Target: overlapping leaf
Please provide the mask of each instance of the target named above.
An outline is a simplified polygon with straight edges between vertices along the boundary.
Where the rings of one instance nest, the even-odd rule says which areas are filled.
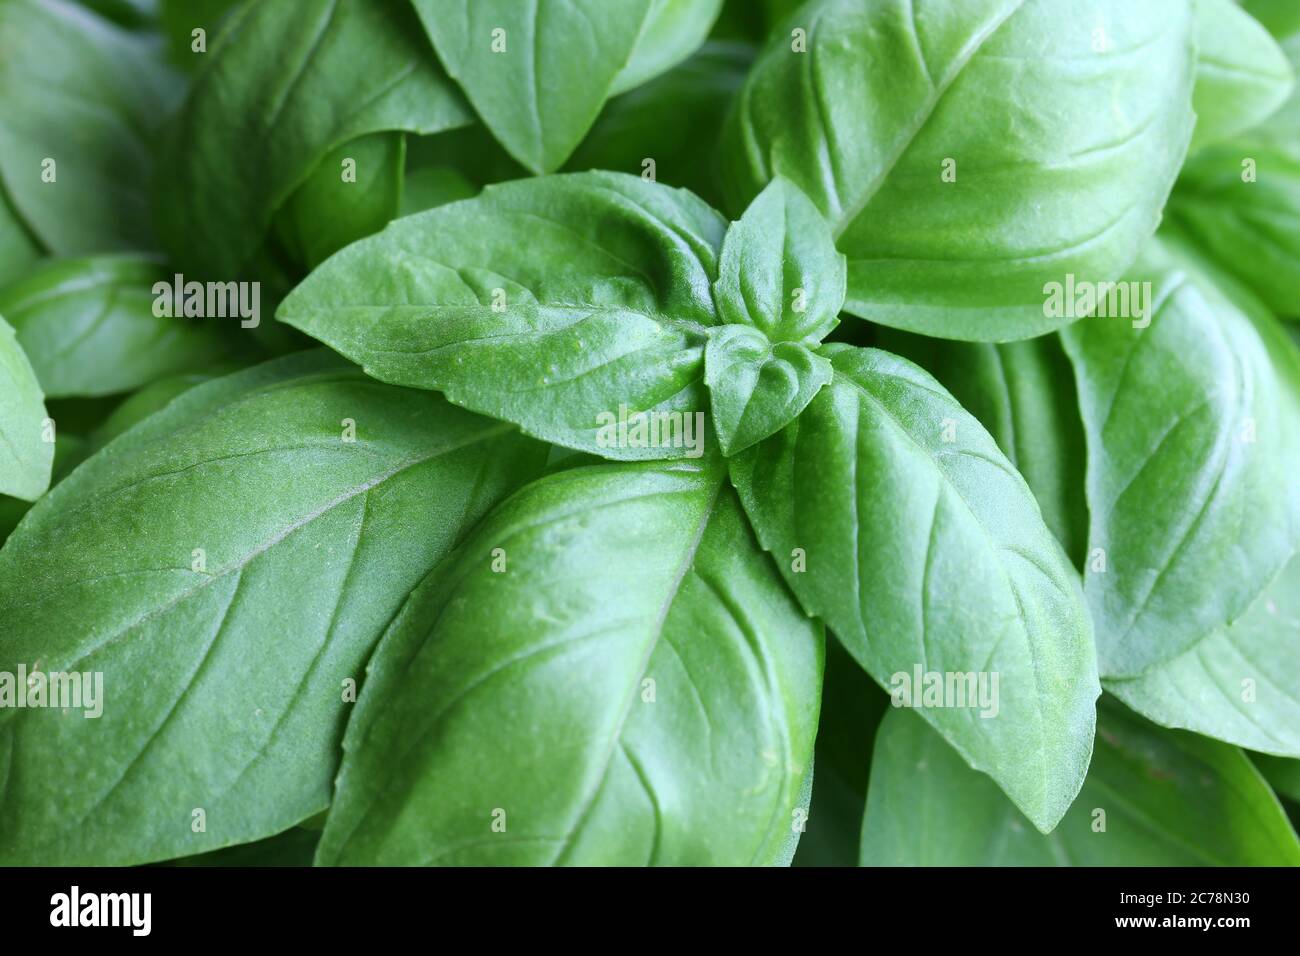
[[[414,594],[375,653],[357,713],[349,726],[337,790],[317,862],[349,864],[742,864],[782,861],[812,755],[823,654],[821,627],[803,616],[750,531],[718,460],[693,463],[578,466],[535,482],[507,501]]]
[[[0,671],[82,674],[85,687],[101,674],[100,716],[33,706],[0,711],[0,862],[11,864],[131,864],[191,854],[269,836],[327,806],[349,695],[374,644],[410,591],[494,502],[539,469],[546,451],[504,425],[457,410],[435,395],[386,387],[326,352],[294,356],[192,389],[102,450],[42,499],[0,552]]]

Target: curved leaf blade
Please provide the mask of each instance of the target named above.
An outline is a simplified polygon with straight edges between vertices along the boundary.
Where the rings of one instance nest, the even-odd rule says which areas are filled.
[[[45,440],[44,430],[47,417],[43,395],[36,375],[13,331],[4,318],[0,316],[0,495],[7,495],[27,501],[35,501],[49,487],[55,443]]]
[[[448,73],[457,81],[483,121],[511,155],[535,174],[558,170],[590,128],[631,57],[656,0],[528,0],[413,0],[414,6]]]
[[[818,0],[801,8],[787,24],[805,35],[775,34],[756,65],[729,118],[724,151],[733,208],[740,208],[775,175],[792,179],[833,223],[849,267],[846,311],[877,323],[946,338],[1002,342],[1040,335],[1071,320],[1044,307],[1044,285],[1073,273],[1098,282],[1116,279],[1154,231],[1191,135],[1194,52],[1191,5],[1182,0],[1131,3],[1126,0],[1000,0],[988,3]]]
[[[1038,834],[991,782],[965,765],[959,756],[916,716],[900,710],[888,713],[878,732],[863,826],[860,863],[870,866],[1300,866],[1300,841],[1264,780],[1240,750],[1187,733],[1162,730],[1112,704],[1099,709],[1098,738],[1091,769],[1077,800],[1052,834]]]
[[[1283,51],[1262,25],[1232,0],[1198,0],[1195,5],[1198,53],[1193,105],[1198,119],[1191,146],[1193,151],[1210,144],[1231,138],[1263,122],[1285,102],[1295,87],[1294,72]]]
[[[621,460],[697,456],[703,448],[670,442],[626,443],[608,429],[611,416],[668,415],[683,423],[697,422],[709,405],[703,381],[706,333],[717,321],[710,292],[725,225],[720,216],[692,195],[621,174],[587,172],[490,186],[480,196],[396,221],[383,231],[340,252],[305,280],[279,307],[277,318],[324,342],[387,383],[441,390],[456,404],[520,425],[526,432],[564,446]]]
[[[154,247],[146,186],[153,163],[152,141],[159,118],[168,115],[178,83],[165,66],[155,45],[78,5],[64,0],[0,0],[0,180],[23,221],[46,249],[63,256]]]
[[[373,657],[359,707],[345,738],[345,760],[317,859],[326,864],[741,864],[780,862],[812,756],[823,659],[822,628],[802,615],[753,537],[718,462],[580,466],[537,481],[506,502],[414,594]]]
[[[1133,678],[1104,681],[1104,686],[1132,709],[1163,726],[1186,729],[1256,751],[1300,758],[1300,610],[1300,559],[1294,558],[1240,619],[1209,634],[1183,653]]]
[[[1153,243],[1127,279],[1150,284],[1152,307],[1143,327],[1126,319],[1092,317],[1063,332],[1063,342],[1074,366],[1088,445],[1089,556],[1084,587],[1094,616],[1102,677],[1132,677],[1177,657],[1242,614],[1300,546],[1300,489],[1292,479],[1300,469],[1300,355],[1269,315],[1246,316],[1170,246]]]
[[[909,362],[876,350],[830,346],[822,349],[834,364],[835,376],[795,422],[774,437],[731,460],[731,476],[765,548],[771,551],[805,610],[825,621],[876,682],[897,692],[900,676],[970,674],[989,687],[998,680],[997,700],[921,708],[921,713],[976,767],[991,775],[1041,830],[1051,830],[1074,798],[1089,764],[1098,686],[1092,632],[1075,571],[1044,524],[1027,486],[981,426],[932,378]]]
[[[376,4],[362,0],[304,0],[298,4],[247,3],[232,13],[208,55],[210,62],[197,77],[164,145],[164,170],[158,203],[160,235],[171,258],[188,278],[242,279],[270,232],[273,217],[332,151],[367,134],[396,131],[428,134],[470,124],[473,115],[426,45],[413,12],[404,4]],[[356,183],[339,183],[338,188],[365,188],[361,174]]]
[[[125,255],[56,260],[44,264],[0,291],[0,313],[8,317],[33,366],[47,396],[54,398],[109,395],[131,390],[167,376],[202,368],[223,357],[226,350],[211,322],[182,318],[155,315],[155,283],[165,283],[169,301],[173,279],[155,259]]]
[[[192,854],[270,836],[327,806],[348,704],[346,690],[409,592],[497,499],[541,469],[546,450],[502,425],[455,409],[434,395],[385,387],[328,353],[294,355],[190,390],[94,455],[34,507],[0,553],[0,671],[101,674],[100,717],[31,706],[0,712],[0,861],[11,864],[132,864]],[[203,809],[206,830],[193,828],[195,808]]]

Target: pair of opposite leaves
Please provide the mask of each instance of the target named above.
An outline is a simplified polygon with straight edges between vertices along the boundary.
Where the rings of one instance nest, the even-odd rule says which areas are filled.
[[[750,516],[760,528],[791,524],[780,512],[786,506],[798,501],[806,515],[810,505],[820,505],[825,512],[820,526],[812,526],[813,554],[828,554],[832,557],[822,565],[853,568],[856,546],[852,543],[861,522],[867,541],[889,540],[893,536],[915,556],[906,568],[886,568],[871,554],[862,556],[875,563],[861,570],[857,582],[835,581],[826,576],[826,566],[806,577],[815,587],[824,587],[832,603],[824,617],[832,622],[843,621],[841,629],[864,655],[875,653],[869,645],[865,647],[865,606],[888,607],[889,591],[921,592],[921,603],[934,617],[927,627],[961,626],[960,615],[977,606],[987,619],[1008,621],[1007,627],[994,634],[967,634],[973,640],[988,640],[992,649],[1004,655],[991,663],[1010,679],[1018,673],[1026,685],[1034,680],[1027,673],[1032,657],[1041,673],[1059,672],[1058,677],[1044,688],[1046,699],[1035,704],[1061,711],[1039,727],[1025,727],[1041,714],[1027,714],[1024,719],[1007,719],[988,728],[989,731],[1008,733],[1015,740],[965,740],[967,755],[974,753],[971,761],[988,769],[1006,786],[1021,796],[1023,805],[1032,813],[1035,801],[1053,801],[1062,811],[1072,793],[1069,781],[1054,793],[1032,788],[1042,785],[1049,768],[1059,770],[1065,760],[1073,761],[1071,772],[1078,779],[1087,763],[1087,749],[1091,742],[1091,700],[1096,696],[1090,641],[1086,632],[1086,615],[1081,612],[1070,570],[1039,519],[1029,492],[982,429],[923,372],[885,354],[848,349],[832,355],[840,377],[838,387],[823,390],[827,402],[814,402],[796,424],[814,466],[798,468],[805,479],[797,496],[790,487],[773,495],[751,494]],[[610,294],[616,291],[631,302],[633,316],[638,304],[642,315],[657,314],[656,295],[685,296],[699,289],[698,282],[674,285],[671,275],[683,275],[707,280],[720,274],[717,266],[724,225],[714,213],[704,217],[704,224],[712,223],[711,241],[691,229],[690,215],[683,215],[681,208],[699,215],[704,208],[692,197],[623,176],[595,175],[552,179],[497,188],[479,200],[431,214],[442,218],[470,213],[482,206],[491,226],[491,217],[496,206],[527,214],[535,231],[546,220],[528,210],[539,199],[549,199],[549,215],[560,215],[558,234],[577,244],[576,250],[550,247],[554,260],[544,256],[530,267],[523,261],[507,261],[508,256],[527,257],[548,246],[544,242],[520,251],[511,230],[470,230],[459,235],[485,237],[480,241],[495,245],[491,250],[467,250],[464,254],[485,256],[472,266],[467,260],[440,261],[427,246],[410,246],[409,240],[423,236],[425,241],[449,232],[436,227],[436,221],[406,220],[375,240],[354,248],[358,256],[376,256],[360,274],[379,277],[387,303],[359,304],[355,295],[350,301],[335,301],[330,286],[333,269],[326,268],[285,307],[284,317],[292,319],[297,308],[312,310],[315,294],[324,294],[328,307],[317,316],[328,321],[334,308],[357,319],[363,310],[370,324],[366,327],[382,339],[371,342],[375,356],[391,356],[391,339],[383,339],[388,319],[412,318],[419,312],[451,320],[476,313],[481,320],[512,321],[509,311],[504,316],[491,310],[491,296],[485,279],[497,277],[481,263],[491,262],[499,269],[506,269],[516,281],[538,280],[534,284],[540,289],[549,281],[548,291],[561,291],[573,322],[607,317]],[[249,475],[230,473],[229,478],[237,490],[248,482],[249,487],[260,487],[275,475],[285,474],[285,460],[313,448],[312,442],[301,447],[283,448],[283,436],[268,437],[266,424],[256,429],[251,450],[241,437],[233,449],[207,447],[207,443],[194,441],[192,436],[179,448],[176,443],[149,442],[150,457],[162,455],[164,459],[132,462],[142,475],[118,474],[117,469],[134,457],[119,449],[116,463],[98,460],[98,467],[87,466],[79,475],[97,475],[100,482],[110,482],[124,493],[120,502],[114,490],[99,500],[100,511],[112,499],[123,512],[91,522],[84,506],[69,513],[62,500],[69,495],[74,502],[85,497],[100,498],[81,487],[75,476],[64,484],[33,515],[5,552],[9,564],[4,568],[12,602],[23,600],[26,578],[37,555],[49,547],[40,542],[58,529],[67,545],[85,556],[85,563],[71,565],[63,577],[40,573],[38,577],[56,583],[53,593],[43,593],[40,604],[48,610],[30,620],[28,653],[15,653],[17,661],[45,658],[53,665],[60,657],[52,653],[46,634],[69,634],[69,653],[84,654],[90,648],[101,647],[107,652],[142,653],[147,644],[136,632],[129,643],[122,636],[143,627],[175,623],[174,616],[189,611],[194,572],[182,563],[190,550],[182,545],[186,538],[192,545],[197,529],[212,526],[214,515],[191,515],[174,530],[179,538],[172,548],[180,553],[181,566],[157,569],[143,554],[124,554],[116,547],[92,546],[103,530],[129,520],[126,516],[144,511],[144,502],[133,497],[144,487],[174,481],[179,473],[210,486],[214,474],[223,474],[230,459],[247,460],[249,467],[264,453],[268,457],[257,467],[264,469],[260,480],[250,480]],[[181,662],[174,672],[185,680],[177,690],[180,695],[173,704],[158,699],[151,703],[157,709],[143,719],[131,714],[120,753],[93,750],[109,767],[102,775],[107,780],[118,779],[110,788],[94,796],[94,802],[75,819],[83,820],[93,813],[98,820],[116,812],[120,818],[130,817],[142,788],[156,794],[156,782],[148,774],[169,772],[167,757],[175,752],[157,739],[164,729],[179,741],[203,725],[203,710],[192,712],[186,698],[190,685],[203,677],[208,666],[207,652],[217,648],[224,659],[227,646],[237,648],[240,638],[244,641],[264,632],[266,604],[245,607],[249,597],[237,602],[245,569],[302,530],[316,529],[322,515],[330,515],[341,502],[351,504],[356,497],[389,480],[401,464],[395,451],[386,460],[368,463],[370,471],[347,491],[321,487],[318,504],[295,502],[294,508],[306,515],[286,521],[274,509],[262,516],[279,523],[276,528],[248,528],[250,539],[232,546],[232,556],[222,557],[221,549],[208,549],[211,574],[222,586],[202,593],[216,604],[201,607],[198,616],[209,620],[212,634],[206,649],[188,648],[190,654],[203,653],[202,658]],[[546,574],[546,587],[533,582],[518,590],[507,604],[519,607],[527,622],[504,623],[495,638],[506,645],[501,652],[478,663],[487,670],[485,680],[496,673],[494,663],[508,668],[515,657],[533,661],[535,648],[512,649],[509,642],[528,639],[519,635],[535,634],[539,619],[549,628],[543,635],[555,638],[550,625],[576,626],[575,622],[600,620],[601,606],[610,593],[627,593],[628,585],[615,583],[607,591],[603,585],[563,608],[567,614],[558,617],[551,609],[537,607],[536,595],[556,588],[556,577]],[[213,755],[199,769],[219,777],[236,775],[234,768],[267,759],[274,767],[281,721],[301,721],[305,718],[292,707],[280,712],[265,708],[265,716],[274,721],[270,729],[246,728],[230,745],[244,748],[243,763],[229,754]],[[776,608],[748,620],[739,612],[728,610],[733,619],[747,622],[738,628],[739,634],[767,634],[762,624],[781,617],[780,607],[791,607],[733,502],[730,512],[740,524],[739,536],[723,551],[743,552],[762,572],[769,600],[778,602]],[[362,846],[373,852],[377,846],[386,846],[385,853],[395,853],[385,836],[409,831],[422,817],[420,800],[395,798],[398,806],[389,806],[389,814],[361,821],[363,832],[379,828]],[[908,607],[895,607],[892,631],[914,635],[892,660],[868,664],[882,682],[888,673],[915,658],[915,647],[925,645],[927,621],[915,621],[910,602]],[[304,786],[298,800],[276,805],[271,815],[283,825],[313,807],[328,793],[328,774],[315,774],[316,787]],[[41,805],[50,781],[30,768],[16,777],[21,786],[14,789],[18,809]],[[866,499],[879,499],[890,503],[857,519],[844,520],[844,505],[834,508],[836,488],[852,488]],[[684,529],[680,548],[658,549],[658,558],[680,556],[683,562],[663,578],[670,593],[682,584],[675,569],[689,566],[698,528]],[[644,570],[644,561],[657,550],[644,543],[634,549],[642,564],[602,555],[597,563],[606,576],[586,570],[586,577],[604,583],[610,568]],[[815,719],[816,679],[803,682],[802,691],[784,695],[787,705],[802,713],[805,729]],[[559,517],[571,525],[575,513],[584,513],[589,506],[600,512],[598,496],[568,489],[558,494],[565,504]],[[604,756],[597,761],[592,754],[582,754],[606,772],[630,772],[636,760],[620,749],[613,764],[613,743],[597,752]],[[431,759],[477,760],[464,738],[459,746],[449,745],[445,737],[433,737]],[[968,647],[936,647],[934,662],[945,670],[960,669],[969,662]],[[170,838],[153,845],[155,855],[168,855],[197,849],[183,830],[171,832]],[[717,504],[732,502],[731,493],[717,485],[720,475],[714,462],[711,480],[703,482],[696,495],[713,496],[714,506],[701,505],[703,515]],[[317,732],[327,742],[337,728],[338,708],[316,701]],[[924,527],[927,516],[944,553],[933,569],[929,563],[932,552],[928,541],[913,541],[908,529]],[[370,619],[369,630],[362,624],[351,634],[360,646],[350,648],[354,666],[372,640],[376,621],[388,620],[377,612]],[[947,417],[957,422],[962,439],[953,449],[940,448],[936,423]],[[1053,734],[1058,742],[1058,751],[1041,750],[1041,762],[1030,768],[1022,758],[1025,746],[1041,746],[1043,737]],[[28,822],[16,832],[25,834],[65,834],[62,839],[73,839],[49,821],[20,816]],[[801,739],[805,746],[797,748],[784,779],[797,781],[806,764],[797,754],[806,754],[811,737],[790,734],[788,739]],[[556,845],[550,842],[555,832],[573,832],[558,827],[536,838],[536,844],[501,843],[498,849],[530,847],[539,853]],[[634,500],[638,498],[630,467],[615,467],[604,476],[617,486],[628,485]],[[377,734],[382,743],[354,748],[359,762],[383,759],[385,734]],[[214,837],[227,843],[265,833],[266,820],[259,820],[257,830],[232,833],[230,830],[214,831]],[[617,520],[615,527],[657,528],[667,521],[667,516]],[[419,633],[412,639],[412,630],[397,629],[405,637],[393,637],[391,646],[400,647],[404,641],[418,640],[425,632],[418,629],[429,619],[412,612],[412,627]],[[101,853],[141,853],[138,832],[111,849],[101,847]],[[28,740],[40,740],[42,715],[23,715],[29,722],[13,729],[29,733]],[[553,540],[542,542],[551,558],[541,563],[543,573],[563,554],[569,553],[569,547],[557,547]],[[584,798],[583,793],[563,794],[575,802],[562,805],[567,816],[573,813],[574,804],[591,811],[594,797]],[[453,668],[431,667],[428,673],[438,680],[443,674],[459,674],[459,679],[476,688],[477,680]],[[313,428],[329,428],[345,414],[342,408],[316,417]],[[627,541],[627,531],[613,532],[601,524],[599,538],[614,546]],[[478,366],[500,382],[509,363],[485,361]],[[856,466],[860,434],[881,442],[868,441],[865,453],[870,465],[859,470]],[[450,835],[469,831],[453,827],[447,840],[417,844],[425,850],[432,845],[440,852],[457,843]],[[274,595],[287,626],[303,609],[289,607],[280,595]],[[628,674],[647,673],[621,659],[629,671],[609,682],[609,687],[626,688]],[[188,780],[174,795],[183,802],[196,790],[206,792],[204,786]],[[74,740],[89,741],[91,736],[83,728],[65,723],[60,726]],[[250,401],[243,411],[257,420],[278,418]],[[439,293],[438,282],[453,281],[459,291],[449,302]],[[195,696],[209,706],[218,706],[223,697],[212,690]],[[769,473],[765,470],[763,480],[794,474],[797,462]],[[856,587],[864,587],[863,606],[841,600]],[[447,819],[468,827],[477,803],[470,801],[463,820],[454,814]],[[662,777],[642,778],[655,781],[646,787],[652,795],[668,790]],[[276,590],[284,586],[283,571],[263,571]],[[562,274],[566,264],[591,269],[584,284],[575,270],[569,275]],[[394,595],[410,590],[410,578],[394,577]],[[476,300],[462,294],[468,286],[458,284],[478,282],[480,297]],[[533,356],[541,351],[535,341],[516,351],[516,355]],[[758,599],[751,597],[745,602],[714,601],[725,608],[744,608]],[[604,197],[606,214],[592,216],[594,197]],[[654,619],[651,613],[634,612],[629,619],[642,625]],[[855,419],[846,425],[840,419],[844,404],[854,408]],[[226,509],[239,493],[222,492],[216,499]],[[583,199],[571,204],[566,216],[560,200],[566,193]],[[510,782],[501,783],[498,777],[483,778],[498,785],[494,793],[510,792]],[[321,451],[335,453],[337,438],[331,432]],[[964,731],[957,720],[945,729],[960,740]],[[772,517],[755,517],[755,509],[761,505],[778,513]],[[25,751],[36,759],[31,744],[21,747],[22,735],[9,746]],[[103,573],[105,564],[124,562],[122,572]],[[407,691],[421,700],[428,699],[417,682]],[[972,580],[970,567],[989,569],[989,575]],[[693,851],[704,853],[704,857],[719,858],[716,847],[703,851],[697,843]],[[350,271],[357,260],[337,259],[339,269]],[[630,259],[626,243],[639,240],[642,246]],[[392,725],[388,729],[389,744],[394,747],[400,735]],[[581,570],[559,576],[563,580],[584,580]],[[871,484],[864,489],[855,488],[854,475],[858,474]],[[243,795],[227,780],[233,806],[240,802],[235,798]],[[281,476],[279,486],[285,495],[302,494],[295,488],[292,492]],[[622,724],[615,724],[614,740],[623,747]],[[271,590],[263,584],[252,592],[265,600]],[[349,820],[349,810],[337,810],[340,828]],[[246,385],[230,381],[226,388],[238,395]],[[722,698],[700,696],[702,706],[713,706]],[[610,730],[596,719],[582,725],[604,731]],[[59,836],[45,845],[44,852],[56,853]],[[215,681],[226,679],[225,666],[215,666]],[[612,633],[646,637],[634,627]],[[1039,644],[1038,652],[1016,653],[1016,648]],[[772,680],[780,681],[786,668],[771,668]],[[1000,552],[1004,548],[1024,561],[1023,567]],[[223,423],[236,434],[249,430],[232,422]],[[323,687],[332,687],[331,675],[317,675]],[[742,491],[746,488],[742,470],[733,475]],[[594,243],[580,231],[603,236],[603,243]],[[235,778],[252,787],[257,774]],[[662,255],[648,255],[647,244],[661,248]],[[797,594],[803,578],[789,575]],[[226,623],[243,609],[244,622]],[[180,806],[172,806],[166,815],[173,822]],[[579,554],[599,553],[599,548],[577,548]],[[841,464],[838,474],[825,466],[827,461]],[[332,620],[323,623],[327,636],[336,627]],[[945,596],[929,609],[926,605],[936,594]],[[954,663],[947,664],[942,655],[955,651]],[[447,368],[458,368],[455,356],[448,356]],[[138,569],[154,566],[155,579]],[[1028,608],[1021,605],[1024,594],[1033,596]],[[583,261],[581,249],[600,262]],[[348,514],[364,527],[365,512],[359,518],[353,513]],[[478,574],[487,574],[483,562],[475,564]],[[460,601],[461,609],[479,604],[475,601]],[[681,501],[671,505],[672,514],[681,512]],[[808,667],[794,667],[793,672],[808,675]],[[623,243],[612,243],[616,233],[623,233]],[[359,723],[357,734],[368,733],[365,723]],[[85,607],[102,609],[85,617]],[[549,853],[529,858],[543,860],[553,858]],[[499,773],[515,764],[495,765]],[[587,303],[574,303],[573,298],[587,296]],[[340,607],[347,607],[340,584]],[[712,520],[702,521],[699,528],[712,527]],[[364,421],[375,420],[375,414],[362,414]],[[493,845],[473,844],[476,852]],[[387,658],[376,657],[376,670]],[[583,772],[575,773],[574,780],[585,780]],[[810,591],[814,605],[821,595]],[[298,404],[289,394],[278,397]],[[703,289],[707,293],[713,282],[705,281]],[[92,593],[104,588],[104,594],[92,598]],[[356,779],[364,781],[372,778],[360,773]],[[729,859],[754,858],[747,853]],[[641,663],[641,655],[633,653],[633,661]],[[431,598],[413,600],[413,607]],[[12,852],[20,854],[25,847],[13,847]],[[550,301],[546,292],[540,294],[541,301]],[[530,268],[546,274],[542,280]],[[586,293],[571,283],[583,283]],[[350,797],[338,805],[345,807],[352,801]],[[473,711],[473,718],[482,717],[482,711]],[[646,594],[658,593],[654,588],[644,589]],[[166,431],[160,420],[154,427]],[[890,579],[889,573],[898,573],[900,578]],[[444,621],[441,611],[432,616]],[[1001,646],[1004,643],[1017,645],[1013,649]],[[419,779],[409,784],[418,790]],[[327,833],[327,848],[334,837]],[[568,473],[576,481],[579,471]],[[777,790],[788,795],[791,787]],[[762,826],[749,832],[764,833]],[[693,254],[696,268],[689,268]],[[30,801],[23,801],[25,787]],[[654,275],[666,281],[656,284]],[[428,416],[428,408],[416,413]],[[464,779],[459,773],[448,779]],[[813,641],[806,629],[800,632]],[[387,595],[391,610],[393,595]],[[603,844],[612,853],[613,844]],[[933,497],[918,494],[927,490]],[[84,622],[90,620],[90,634]],[[481,550],[488,542],[478,542]],[[433,229],[414,227],[434,225]],[[132,612],[133,601],[139,613]]]

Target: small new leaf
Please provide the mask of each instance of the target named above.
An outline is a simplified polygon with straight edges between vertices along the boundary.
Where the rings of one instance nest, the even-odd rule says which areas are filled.
[[[834,328],[846,294],[846,258],[836,250],[830,227],[810,200],[792,183],[779,177],[771,182],[729,229],[724,240],[714,292],[719,314],[725,323],[753,326],[774,342],[799,342],[814,345]]]
[[[771,343],[761,332],[744,325],[726,325],[712,331],[705,353],[705,382],[709,390],[715,428],[724,455],[732,455],[772,435],[790,423],[831,379],[833,371],[830,361],[801,344],[790,342]]]

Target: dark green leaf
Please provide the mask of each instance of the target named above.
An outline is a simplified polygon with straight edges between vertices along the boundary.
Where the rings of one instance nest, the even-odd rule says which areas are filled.
[[[878,733],[862,836],[861,864],[875,866],[1211,866],[1300,865],[1300,842],[1273,794],[1241,750],[1187,733],[1160,729],[1112,704],[1099,709],[1097,744],[1088,777],[1077,800],[1053,833],[1041,836],[987,778],[965,765],[957,753],[913,714],[900,710],[888,713]]]
[[[153,159],[156,126],[169,111],[179,84],[163,64],[156,45],[67,0],[0,0],[0,176],[21,219],[46,249],[62,256],[152,247],[147,188]]]
[[[294,260],[310,270],[350,242],[378,231],[400,213],[405,171],[405,135],[399,132],[380,132],[359,137],[330,152],[276,214],[272,227],[279,242]]]
[[[397,131],[427,134],[467,124],[473,118],[461,96],[440,69],[408,5],[357,0],[299,0],[293,3],[249,2],[231,15],[173,126],[164,154],[159,226],[167,250],[187,278],[242,279],[269,234],[274,215],[318,169],[322,178],[341,171],[334,150],[368,134]],[[357,183],[339,184],[339,188],[367,189],[359,171]],[[374,220],[362,215],[356,227],[371,228]],[[385,188],[377,184],[381,204],[387,202]],[[331,233],[331,245],[348,237]]]
[[[134,389],[162,377],[204,367],[225,355],[214,324],[208,320],[156,315],[154,283],[165,283],[169,305],[173,278],[157,260],[136,256],[102,256],[93,258],[54,260],[30,271],[25,278],[0,290],[0,312],[10,320],[45,392],[51,398],[107,395]]]
[[[663,76],[610,101],[589,133],[564,167],[573,171],[602,169],[645,175],[667,185],[687,188],[714,205],[722,204],[717,174],[716,144],[720,134],[719,116],[725,114],[757,52],[750,44],[713,42],[705,44],[697,54]]]

